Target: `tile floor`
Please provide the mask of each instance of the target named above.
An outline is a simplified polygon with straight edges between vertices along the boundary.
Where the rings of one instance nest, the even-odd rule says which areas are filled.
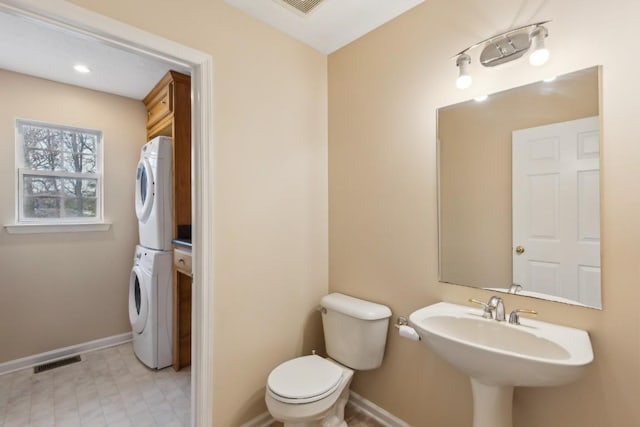
[[[148,369],[136,359],[131,343],[84,354],[81,362],[36,374],[30,369],[0,376],[0,427],[110,427],[114,426],[157,427],[186,427],[190,425],[190,370],[186,368],[177,373],[171,368],[156,371]]]

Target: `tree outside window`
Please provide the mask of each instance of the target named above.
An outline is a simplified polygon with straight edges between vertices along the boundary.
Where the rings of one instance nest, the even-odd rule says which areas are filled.
[[[29,121],[17,120],[17,143],[18,147],[17,166],[19,179],[18,200],[18,210],[19,222],[74,222],[97,221],[102,220],[101,205],[101,154],[102,132],[93,130]]]

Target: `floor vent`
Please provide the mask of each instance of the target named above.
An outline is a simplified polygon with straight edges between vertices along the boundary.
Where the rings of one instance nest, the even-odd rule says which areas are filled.
[[[275,0],[293,8],[305,15],[309,13],[324,0]]]
[[[38,373],[54,369],[60,367],[79,362],[81,361],[81,357],[79,355],[77,356],[71,357],[52,362],[43,364],[38,366],[34,367],[34,373]]]

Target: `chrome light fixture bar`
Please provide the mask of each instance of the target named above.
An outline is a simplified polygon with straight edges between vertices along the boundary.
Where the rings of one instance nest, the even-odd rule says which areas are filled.
[[[549,57],[549,51],[545,48],[544,40],[548,35],[548,31],[543,25],[551,21],[541,21],[535,23],[515,28],[488,38],[468,47],[455,55],[456,65],[459,69],[459,76],[456,81],[457,88],[463,89],[471,86],[471,77],[468,70],[468,66],[471,62],[470,51],[479,46],[484,46],[479,61],[484,67],[492,67],[515,60],[521,57],[533,47],[530,57],[530,63],[537,66],[545,64]]]

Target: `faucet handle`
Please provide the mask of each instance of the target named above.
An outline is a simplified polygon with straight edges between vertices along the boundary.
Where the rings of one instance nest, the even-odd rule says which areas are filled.
[[[512,324],[519,325],[520,323],[520,313],[531,314],[531,315],[535,315],[539,314],[536,311],[528,309],[515,309],[510,313],[509,318],[509,323]]]
[[[486,319],[491,319],[493,318],[492,311],[492,307],[488,304],[476,299],[470,298],[469,297],[468,301],[482,306],[483,312],[482,317]]]

